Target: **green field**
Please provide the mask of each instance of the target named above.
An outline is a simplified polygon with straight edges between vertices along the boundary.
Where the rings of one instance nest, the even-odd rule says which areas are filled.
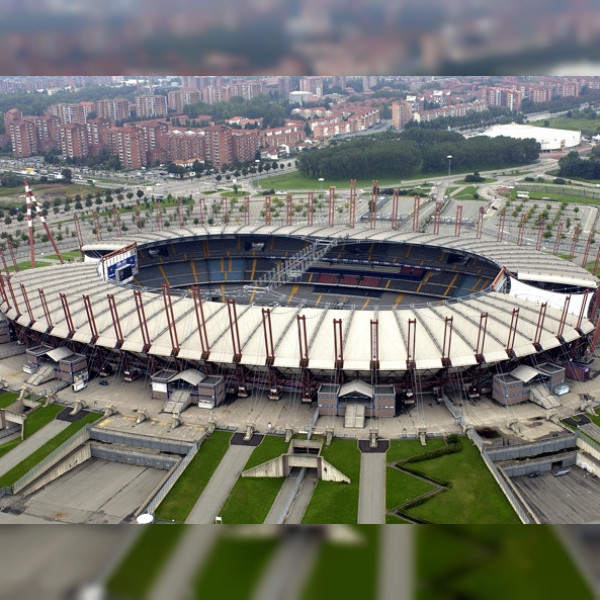
[[[145,526],[131,550],[111,575],[106,584],[107,590],[110,598],[126,600],[141,600],[148,597],[148,593],[165,563],[173,551],[185,530],[185,526],[179,525],[165,527],[157,526],[153,527]]]
[[[15,402],[19,395],[17,392],[6,391],[0,395],[0,409],[4,409],[11,405],[11,404]]]
[[[360,472],[360,453],[355,440],[334,440],[329,447],[323,446],[322,456],[351,480],[350,484],[322,481],[318,482],[303,519],[304,524],[334,523],[339,524],[356,524],[358,516],[359,480]]]
[[[461,452],[442,456],[422,462],[409,464],[411,470],[450,484],[450,489],[436,496],[424,503],[408,510],[407,514],[432,523],[459,524],[516,524],[520,521],[483,461],[478,450],[469,439],[461,437],[460,441],[462,448]]]
[[[92,186],[74,183],[70,184],[43,184],[31,181],[31,186],[38,202],[43,201],[45,197],[49,196],[54,197],[64,197],[69,196],[73,198],[78,194],[84,197],[89,193],[93,193],[97,190]],[[7,198],[14,197],[14,205],[19,206],[24,202],[19,197],[24,195],[24,187],[18,186],[19,187],[5,188],[0,187],[0,197]]]
[[[331,540],[326,540],[321,547],[314,570],[309,579],[302,595],[303,600],[329,600],[333,598],[345,598],[352,599],[356,598],[371,599],[376,597],[378,570],[380,562],[379,544],[382,528],[374,525],[362,525],[353,528],[357,539],[352,543],[342,543]],[[333,574],[349,574],[353,572],[355,576],[336,576]]]
[[[232,434],[215,430],[202,444],[199,450],[168,494],[157,508],[155,515],[156,521],[169,521],[184,522],[229,447],[229,443]]]
[[[596,134],[600,128],[600,120],[596,119],[581,119],[569,118],[565,116],[558,116],[547,119],[549,123],[548,127],[553,128],[578,131],[581,131],[583,135],[590,136],[596,135]],[[540,127],[545,127],[544,120],[540,120],[529,123],[532,125]]]
[[[76,261],[81,259],[81,252],[78,250],[71,251],[64,251],[60,253],[64,261]],[[55,254],[51,254],[44,257],[49,260],[59,260],[59,256]],[[37,265],[37,260],[36,263]]]
[[[541,525],[529,528],[518,526],[464,526],[458,527],[446,526],[420,527],[416,532],[417,600],[437,600],[441,598],[477,598],[483,600],[524,600],[532,598],[576,598],[580,600],[592,600],[593,596],[551,526]]]
[[[24,426],[24,438],[28,438],[54,419],[65,407],[65,406],[58,404],[51,404],[46,407],[41,406],[35,409],[32,409],[28,414]]]
[[[17,481],[37,464],[87,424],[95,422],[103,416],[99,413],[95,413],[91,412],[83,418],[72,423],[65,429],[47,442],[6,473],[0,479],[0,486],[9,486],[13,484]],[[65,409],[61,405],[60,410]]]
[[[460,192],[453,196],[454,199],[463,200],[469,200],[476,199],[475,194],[477,193],[477,189],[475,185],[470,185],[463,188]]]
[[[214,550],[202,567],[193,585],[193,598],[250,599],[271,556],[277,545],[277,540],[275,536],[260,538],[237,538],[230,536],[234,529],[229,528],[227,537],[223,536],[216,542]]]
[[[224,524],[237,523],[235,524],[263,523],[283,483],[283,478],[245,478],[239,477],[221,511],[221,516]],[[274,436],[265,436],[260,445],[256,447],[245,465],[244,470],[251,468],[279,456],[287,451],[288,445],[282,437]]]
[[[571,194],[566,194],[557,192],[553,194],[551,191],[537,191],[533,188],[526,188],[529,193],[529,201],[534,200],[540,200],[543,198],[547,198],[551,201],[564,202],[581,204],[600,205],[600,198],[588,197]],[[511,194],[511,199],[516,201],[516,191]],[[565,190],[565,187],[557,186],[561,192]],[[528,206],[527,201],[525,201],[525,206]]]
[[[286,190],[311,190],[317,192],[322,191],[327,194],[330,186],[343,189],[350,187],[350,181],[345,179],[343,180],[326,180],[321,183],[317,180],[309,177],[304,176],[298,172],[264,177],[258,180],[261,189],[268,189],[272,188]],[[400,187],[402,186],[401,182],[407,180],[396,178],[386,178],[377,180],[380,188],[393,186]],[[357,179],[357,188],[370,190],[372,186],[372,179]],[[420,175],[414,179],[424,179],[425,175]]]
[[[387,452],[386,459],[387,463],[394,463],[418,454],[422,454],[424,451],[433,450],[445,446],[447,442],[442,438],[435,438],[427,440],[427,446],[422,446],[419,440],[414,439],[410,440],[390,440],[390,446]]]
[[[411,500],[427,492],[434,490],[437,486],[421,479],[400,471],[394,468],[388,468],[386,471],[386,506],[387,510],[391,510],[402,505]]]
[[[18,263],[17,264],[19,272],[33,268],[32,267],[31,261],[23,261]],[[35,264],[35,268],[50,266],[52,263],[45,261],[36,259]],[[7,263],[9,265],[8,268],[11,272],[15,270],[13,264]]]

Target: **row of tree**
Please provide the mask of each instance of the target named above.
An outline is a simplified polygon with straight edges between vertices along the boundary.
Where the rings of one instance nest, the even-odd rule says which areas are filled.
[[[263,117],[263,127],[273,127],[282,126],[291,109],[287,102],[274,102],[268,95],[260,95],[247,101],[238,95],[227,102],[218,102],[211,104],[200,102],[184,106],[183,112],[191,119],[196,119],[200,115],[209,115],[216,123],[220,123],[227,119],[241,115],[250,119]]]
[[[600,179],[600,157],[598,151],[592,153],[592,156],[588,159],[584,159],[575,151],[571,151],[565,156],[558,160],[559,168],[558,176],[564,178],[571,178],[570,177],[593,180]]]
[[[448,156],[452,156],[451,163],[452,169],[459,172],[510,167],[531,163],[537,159],[541,149],[539,143],[532,139],[518,140],[506,137],[491,138],[482,136],[467,139],[455,132],[435,130],[410,129],[400,133],[391,132],[335,143],[326,148],[302,153],[297,159],[298,170],[308,177],[332,179],[404,177],[420,173],[426,174],[443,173],[448,169]]]

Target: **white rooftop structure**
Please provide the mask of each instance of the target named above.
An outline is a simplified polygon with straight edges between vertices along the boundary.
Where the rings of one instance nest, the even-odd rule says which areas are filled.
[[[533,343],[543,297],[489,292],[416,306],[404,306],[378,311],[379,343],[379,368],[381,372],[403,372],[407,370],[409,320],[416,320],[414,361],[417,369],[430,370],[441,369],[446,317],[453,317],[453,335],[449,358],[453,367],[464,367],[478,364],[476,353],[480,316],[487,313],[487,331],[482,352],[485,363],[505,362],[513,308],[520,309],[513,349],[519,359],[537,353]],[[117,340],[107,295],[114,295],[124,340],[122,350],[143,353],[144,342],[132,288],[103,281],[91,263],[71,263],[18,272],[12,275],[11,281],[20,317],[9,294],[10,307],[2,301],[0,311],[19,324],[41,333],[46,333],[47,324],[37,289],[44,289],[53,325],[52,336],[68,338],[69,330],[59,294],[65,293],[75,329],[72,340],[90,344],[92,335],[82,296],[89,295],[99,336],[96,345],[115,349]],[[550,254],[508,244],[471,238],[379,230],[295,225],[291,226],[229,226],[161,231],[123,237],[118,242],[122,247],[135,241],[140,249],[160,240],[203,239],[208,235],[227,237],[239,234],[267,234],[313,238],[340,237],[351,240],[390,241],[450,248],[485,257],[521,280],[559,283],[596,290],[598,280],[586,270]],[[370,327],[373,311],[319,307],[276,306],[270,308],[275,348],[274,368],[297,370],[301,366],[296,319],[298,314],[305,315],[310,370],[335,370],[333,319],[342,319],[344,370],[367,374],[371,371]],[[241,348],[241,365],[263,369],[267,358],[262,325],[262,306],[238,304],[237,311]],[[220,302],[204,301],[204,314],[210,350],[209,362],[233,364],[233,351],[227,305]],[[548,304],[539,343],[543,350],[552,349],[593,331],[594,324],[583,316],[578,332],[577,327],[582,309],[567,312],[561,341],[557,338],[562,312],[560,306]],[[193,299],[186,296],[173,295],[172,300],[179,344],[178,359],[201,361],[201,347]],[[173,351],[162,294],[141,290],[151,346],[148,354],[169,357]],[[31,324],[20,284],[26,288],[35,322]],[[571,306],[582,306],[572,299]]]
[[[550,128],[511,123],[513,124],[495,125],[485,131],[483,135],[490,137],[495,137],[504,136],[517,139],[523,139],[532,138],[540,143],[542,151],[549,151],[575,147],[581,143],[581,131]]]

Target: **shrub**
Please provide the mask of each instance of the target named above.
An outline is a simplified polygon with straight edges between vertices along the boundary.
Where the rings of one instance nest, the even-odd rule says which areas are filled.
[[[567,182],[562,178],[558,177],[553,180],[553,182],[554,184],[561,185],[565,184]]]
[[[404,463],[411,463],[424,461],[441,456],[458,452],[462,449],[461,444],[457,442],[455,443],[451,443],[438,449],[426,451],[420,454],[415,455],[408,458]]]

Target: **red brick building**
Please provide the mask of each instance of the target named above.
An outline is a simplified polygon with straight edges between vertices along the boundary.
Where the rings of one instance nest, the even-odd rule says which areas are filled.
[[[89,155],[89,151],[86,126],[78,123],[68,123],[59,126],[59,139],[61,156],[65,159],[68,158],[77,158]]]

